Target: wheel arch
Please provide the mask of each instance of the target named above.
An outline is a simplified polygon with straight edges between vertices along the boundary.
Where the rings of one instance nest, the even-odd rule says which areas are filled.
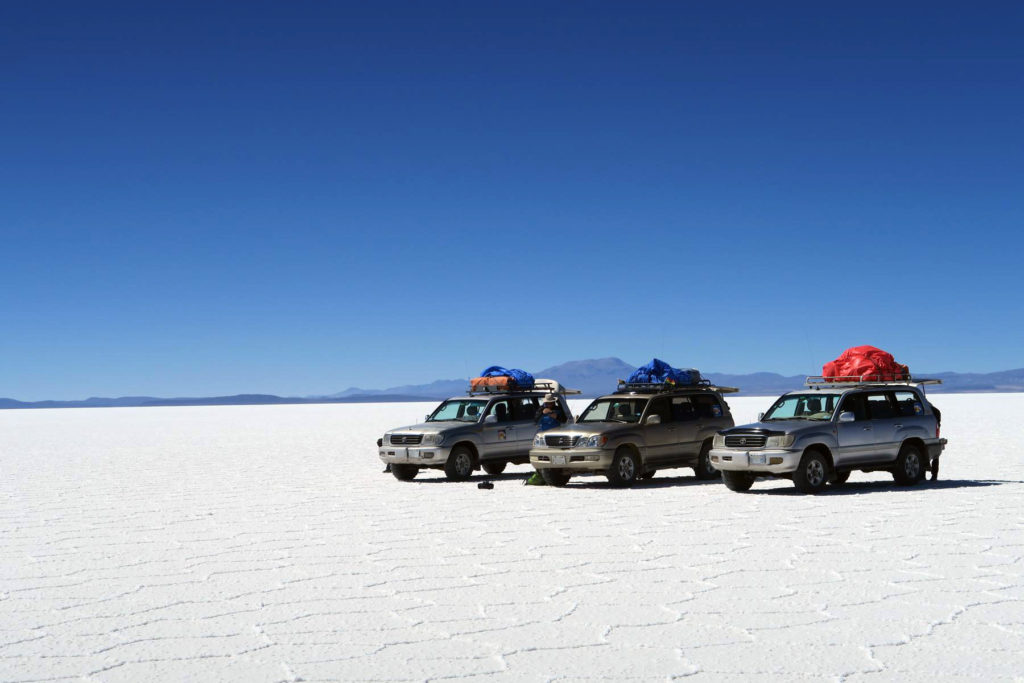
[[[827,459],[830,469],[834,470],[835,466],[835,463],[832,450],[826,443],[816,442],[805,447],[803,453],[805,454],[809,451],[817,451],[823,454]]]
[[[473,459],[474,468],[475,467],[479,466],[479,451],[477,446],[472,440],[461,440],[452,445],[451,451],[449,453],[449,458],[452,451],[461,446],[468,448]]]

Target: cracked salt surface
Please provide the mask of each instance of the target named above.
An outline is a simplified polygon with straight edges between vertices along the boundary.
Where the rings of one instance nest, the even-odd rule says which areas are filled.
[[[936,395],[949,441],[939,482],[901,489],[885,474],[854,474],[847,487],[814,497],[796,495],[788,481],[759,481],[749,495],[732,494],[719,483],[697,483],[689,469],[668,471],[630,490],[610,489],[602,478],[576,479],[564,490],[519,485],[529,467],[512,467],[484,492],[473,481],[454,485],[432,470],[405,484],[381,472],[374,443],[386,428],[413,422],[426,411],[422,404],[333,405],[0,411],[0,681],[297,681],[693,679],[719,680],[1024,680],[1024,452],[1019,425],[1024,395]],[[767,398],[729,398],[738,423],[750,420],[771,401]]]

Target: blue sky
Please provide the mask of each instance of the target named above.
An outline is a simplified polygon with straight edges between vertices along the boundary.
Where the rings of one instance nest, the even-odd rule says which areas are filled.
[[[97,395],[204,395],[251,392],[305,395],[469,375],[492,363],[537,370],[570,359],[616,356],[638,364],[653,357],[717,372],[813,372],[848,346],[875,343],[919,370],[989,371],[1023,366],[1024,70],[1024,10],[1013,4],[763,3],[57,3],[6,3],[0,12],[0,395],[29,400]]]

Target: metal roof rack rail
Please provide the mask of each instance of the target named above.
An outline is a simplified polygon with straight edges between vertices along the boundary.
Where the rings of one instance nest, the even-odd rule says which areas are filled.
[[[907,377],[902,379],[880,380],[868,380],[861,376],[838,376],[834,377],[814,376],[806,376],[805,386],[814,387],[826,386],[833,387],[846,387],[888,385],[913,385],[942,384],[942,379]]]
[[[740,389],[732,387],[721,387],[712,385],[708,379],[703,378],[697,382],[690,384],[652,383],[629,382],[624,380],[618,380],[616,393],[633,392],[641,392],[662,393],[680,390],[695,389],[714,391],[721,393],[736,393]]]

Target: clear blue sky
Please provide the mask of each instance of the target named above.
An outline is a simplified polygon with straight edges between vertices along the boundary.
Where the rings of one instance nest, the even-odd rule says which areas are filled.
[[[1019,3],[537,3],[140,2],[4,3],[0,16],[0,395],[27,400],[139,394],[166,396],[260,392],[301,395],[467,376],[492,363],[536,370],[566,360],[616,355],[638,365],[654,356],[707,371],[809,373],[850,345],[875,343],[919,370],[990,371],[1024,366],[1024,11]]]

